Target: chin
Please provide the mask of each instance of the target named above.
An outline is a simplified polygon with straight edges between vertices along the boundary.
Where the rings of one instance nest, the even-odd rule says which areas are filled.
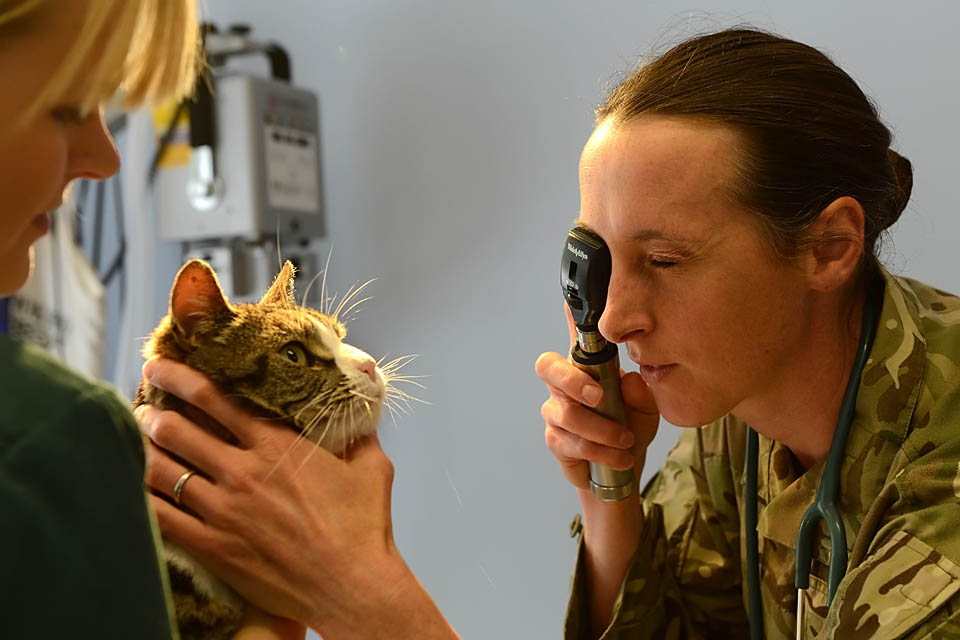
[[[721,413],[706,411],[701,407],[692,408],[688,406],[674,406],[673,403],[666,401],[662,403],[658,400],[658,409],[660,410],[661,418],[674,426],[688,428],[698,428],[711,423],[722,417],[727,412],[719,412]]]

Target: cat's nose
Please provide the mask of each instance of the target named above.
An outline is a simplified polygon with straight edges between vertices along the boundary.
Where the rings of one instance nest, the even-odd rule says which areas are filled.
[[[376,362],[372,359],[368,359],[360,362],[358,366],[359,370],[365,373],[369,377],[371,381],[375,382],[377,381],[376,368]]]

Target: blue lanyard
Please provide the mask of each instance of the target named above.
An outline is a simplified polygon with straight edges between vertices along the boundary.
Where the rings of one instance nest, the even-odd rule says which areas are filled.
[[[840,483],[840,472],[845,452],[847,439],[853,420],[862,373],[876,333],[876,299],[880,295],[868,293],[864,304],[860,341],[855,362],[846,388],[836,426],[814,503],[804,513],[797,536],[795,586],[798,590],[797,638],[800,638],[803,613],[803,590],[808,587],[814,533],[821,518],[826,521],[830,537],[830,562],[828,580],[828,608],[846,571],[847,559],[845,530],[837,505]],[[762,602],[759,578],[757,492],[757,478],[759,451],[758,435],[752,428],[748,428],[746,454],[745,518],[746,522],[746,553],[750,638],[756,640],[763,639]]]
[[[9,298],[0,298],[0,335],[9,335],[8,309],[9,303]]]

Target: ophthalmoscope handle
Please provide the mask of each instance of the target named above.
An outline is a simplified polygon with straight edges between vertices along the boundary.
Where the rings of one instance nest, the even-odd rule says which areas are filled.
[[[597,381],[604,392],[604,399],[602,404],[593,410],[629,429],[620,387],[620,371],[617,344],[609,343],[600,351],[591,354],[583,350],[578,342],[571,351],[571,361],[574,366],[586,372]],[[603,465],[589,462],[591,492],[598,498],[604,501],[618,501],[626,498],[633,493],[636,482],[634,469],[615,470]]]

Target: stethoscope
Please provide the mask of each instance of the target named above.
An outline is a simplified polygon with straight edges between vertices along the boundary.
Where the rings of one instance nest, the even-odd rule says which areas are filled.
[[[847,561],[845,529],[837,505],[840,483],[840,473],[848,436],[854,416],[861,376],[876,333],[875,306],[879,293],[868,294],[864,303],[861,336],[856,359],[846,388],[836,426],[815,500],[804,514],[797,534],[795,585],[797,589],[797,640],[801,640],[804,609],[803,592],[809,585],[814,533],[821,518],[827,523],[830,539],[830,555],[827,605],[829,606],[846,571]],[[746,555],[748,590],[750,640],[761,640],[763,636],[762,606],[759,578],[757,492],[759,445],[758,433],[748,427],[746,453],[746,479],[745,496],[753,496],[753,500],[746,500]]]

